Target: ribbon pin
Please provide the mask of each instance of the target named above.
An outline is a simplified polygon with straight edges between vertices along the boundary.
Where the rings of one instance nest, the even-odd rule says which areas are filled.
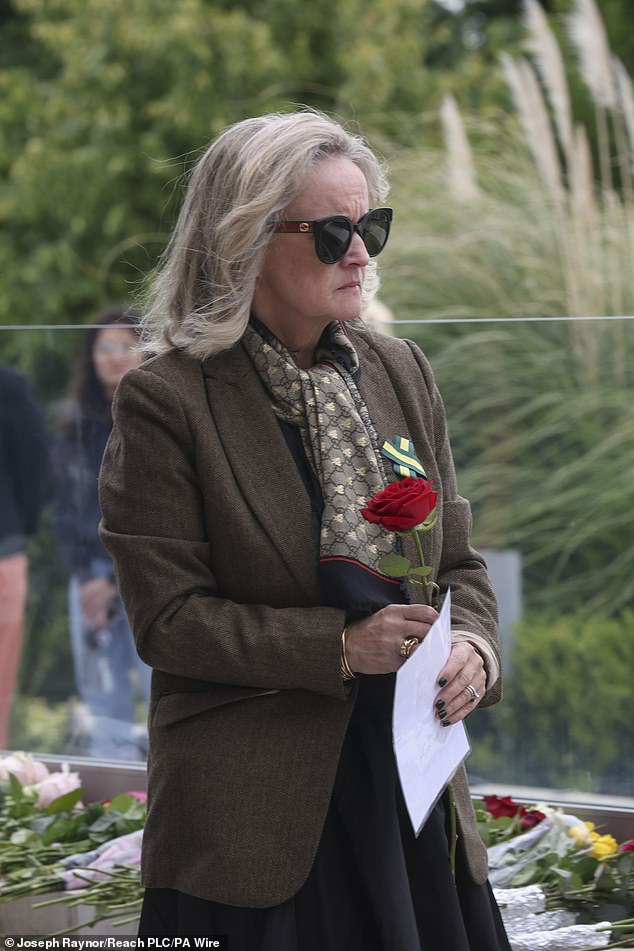
[[[413,443],[405,437],[399,436],[395,436],[393,441],[386,440],[381,448],[381,454],[392,462],[396,474],[403,477],[409,477],[416,478],[418,477],[427,478],[424,468],[418,459],[414,451]]]

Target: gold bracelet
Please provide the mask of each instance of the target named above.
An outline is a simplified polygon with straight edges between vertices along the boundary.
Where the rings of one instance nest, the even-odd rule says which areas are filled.
[[[340,661],[341,675],[344,681],[348,682],[354,679],[355,675],[352,671],[347,660],[345,639],[348,628],[344,628],[341,637],[342,646],[341,647],[341,656]]]

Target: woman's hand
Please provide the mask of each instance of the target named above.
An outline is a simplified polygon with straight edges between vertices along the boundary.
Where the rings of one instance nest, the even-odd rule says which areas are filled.
[[[442,688],[435,701],[436,715],[444,725],[450,725],[463,719],[477,707],[480,698],[484,695],[486,688],[486,674],[482,656],[472,645],[465,641],[453,645],[449,659],[439,676],[438,683]],[[472,691],[479,695],[474,698]]]
[[[374,614],[348,625],[346,633],[346,657],[351,670],[355,673],[372,674],[380,674],[394,672],[405,662],[400,652],[404,639],[413,638],[422,641],[437,618],[437,613],[431,606],[416,604],[409,605],[389,605]]]
[[[104,628],[109,626],[109,611],[113,600],[117,592],[116,586],[112,583],[108,577],[99,577],[80,584],[80,602],[86,624],[92,628]]]

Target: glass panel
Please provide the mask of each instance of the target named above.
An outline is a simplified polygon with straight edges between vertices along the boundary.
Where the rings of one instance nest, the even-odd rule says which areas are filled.
[[[634,515],[632,382],[634,374],[634,325],[631,320],[513,321],[410,324],[397,330],[419,342],[431,360],[446,405],[461,493],[473,502],[475,546],[485,549],[500,602],[506,698],[496,707],[473,714],[468,725],[473,747],[468,767],[474,781],[629,797],[634,796],[632,672],[634,665]],[[131,637],[111,578],[111,568],[97,540],[96,470],[108,420],[78,403],[76,369],[93,352],[86,329],[0,332],[0,361],[29,373],[1,399],[1,455],[14,473],[12,484],[36,511],[42,503],[43,446],[49,447],[48,499],[28,543],[28,588],[19,676],[7,744],[14,749],[135,759],[144,757],[147,671],[134,660]],[[4,542],[0,610],[2,651],[17,651],[20,623],[20,587],[27,575],[22,544]],[[5,714],[12,683],[10,663],[0,664]],[[104,359],[133,359],[125,347],[110,347]],[[48,437],[44,437],[33,400],[33,386],[47,423]],[[4,484],[1,497],[15,503]]]
[[[0,554],[0,652],[0,747],[120,760],[145,760],[146,752],[145,706],[149,693],[149,669],[138,659],[115,581],[112,564],[98,537],[99,510],[97,480],[103,450],[111,427],[110,401],[123,371],[141,362],[135,330],[113,324],[98,330],[18,331],[0,334],[2,497],[2,534]],[[9,711],[12,690],[16,693],[11,717]]]
[[[631,407],[634,376],[634,322],[618,318],[607,320],[515,320],[399,327],[400,334],[414,337],[430,357],[446,407],[460,490],[473,504],[475,545],[485,551],[500,604],[505,680],[504,702],[469,718],[473,750],[468,766],[473,781],[634,796],[634,768],[629,753],[634,737],[634,691],[630,688],[634,660],[634,510],[634,414]]]

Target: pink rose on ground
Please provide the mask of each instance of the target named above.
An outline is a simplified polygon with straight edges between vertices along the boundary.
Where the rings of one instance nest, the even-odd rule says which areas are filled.
[[[35,789],[38,794],[37,807],[43,809],[47,808],[54,800],[61,796],[81,787],[81,781],[78,773],[70,772],[68,764],[63,763],[61,771],[51,774],[34,786]]]
[[[130,790],[126,791],[126,795],[128,795],[136,799],[142,803],[147,803],[147,794],[145,791],[137,790]]]
[[[13,774],[22,786],[33,785],[42,782],[49,776],[49,772],[46,766],[42,763],[33,759],[30,755],[18,752],[7,757],[0,759],[0,781],[7,781],[9,774]]]

